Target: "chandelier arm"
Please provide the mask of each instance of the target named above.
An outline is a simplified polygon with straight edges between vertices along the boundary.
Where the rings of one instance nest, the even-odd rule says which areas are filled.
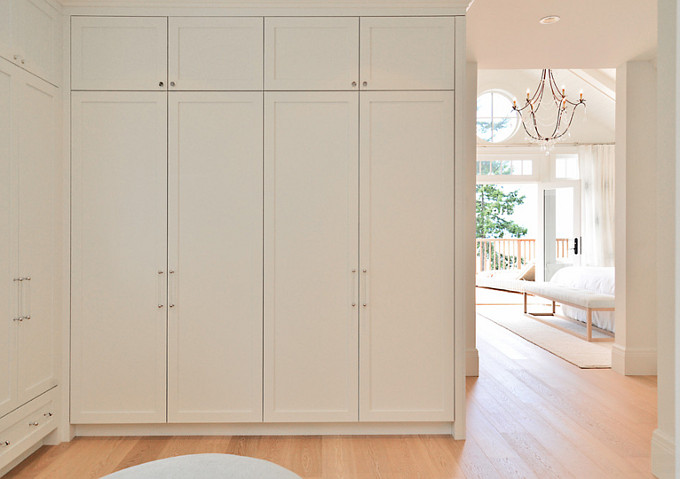
[[[556,140],[564,136],[568,131],[573,121],[574,115],[575,117],[576,108],[574,108],[571,113],[571,114],[568,125],[562,133],[554,138],[554,140]]]

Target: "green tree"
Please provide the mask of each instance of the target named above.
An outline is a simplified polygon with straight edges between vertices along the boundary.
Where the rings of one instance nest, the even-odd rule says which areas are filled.
[[[477,238],[505,238],[506,234],[512,237],[519,238],[524,237],[527,233],[527,228],[521,226],[506,217],[512,215],[516,207],[522,205],[527,197],[520,195],[517,190],[506,193],[501,190],[498,186],[489,184],[485,185],[478,185],[476,187],[476,232]]]
[[[523,204],[526,197],[520,194],[517,190],[506,193],[496,185],[476,185],[476,238],[503,238],[507,235],[516,238],[521,238],[527,234],[527,228],[519,225],[506,217],[512,215],[516,207]],[[482,269],[485,269],[486,260],[490,261],[489,265],[491,269],[521,268],[517,256],[504,254],[495,250],[494,244],[489,242],[478,242],[477,255],[486,259],[482,261]]]

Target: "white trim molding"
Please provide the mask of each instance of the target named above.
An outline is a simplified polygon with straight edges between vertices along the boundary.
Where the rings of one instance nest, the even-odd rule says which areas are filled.
[[[657,375],[657,352],[656,348],[627,348],[615,343],[612,347],[612,369],[617,372],[624,375]]]
[[[671,479],[675,478],[675,444],[674,439],[657,428],[653,433],[652,437],[651,446],[652,473],[660,479]]]
[[[466,364],[465,373],[467,377],[479,377],[479,354],[476,348],[470,348],[466,350]]]
[[[98,425],[92,424],[75,426],[77,436],[170,436],[181,435],[185,436],[236,435],[242,436],[263,435],[273,436],[284,435],[411,435],[428,434],[451,435],[455,423],[447,422],[412,422],[362,423],[350,422],[348,423],[230,423],[180,424],[108,424]]]

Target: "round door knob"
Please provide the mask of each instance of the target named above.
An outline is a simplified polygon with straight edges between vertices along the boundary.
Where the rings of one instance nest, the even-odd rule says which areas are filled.
[[[160,81],[162,82],[159,82],[159,87],[163,87],[164,86],[164,82]]]
[[[174,81],[171,81],[170,84],[171,87],[175,87],[175,85],[176,85]]]
[[[364,81],[362,84],[362,86],[366,87],[367,85],[367,81]]]
[[[354,81],[351,83],[352,87],[356,87],[357,85],[357,83],[358,82]]]

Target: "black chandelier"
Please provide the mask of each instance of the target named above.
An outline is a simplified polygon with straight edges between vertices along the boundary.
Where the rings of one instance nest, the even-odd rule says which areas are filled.
[[[585,101],[581,91],[579,101],[572,101],[567,98],[564,87],[559,89],[551,69],[543,69],[538,87],[532,97],[528,88],[524,107],[518,108],[515,100],[513,100],[513,110],[516,111],[529,138],[535,142],[540,143],[545,147],[550,147],[567,133],[572,123],[577,108],[582,105],[585,110]],[[539,129],[539,121],[536,116],[543,105],[543,98],[548,87],[552,97],[552,102],[546,101],[550,106],[546,106],[545,109],[551,108],[556,110],[553,114],[549,111],[548,115],[553,117],[555,122],[554,126],[550,123],[548,130],[552,128],[551,134],[543,134]],[[547,125],[540,125],[544,130]]]

